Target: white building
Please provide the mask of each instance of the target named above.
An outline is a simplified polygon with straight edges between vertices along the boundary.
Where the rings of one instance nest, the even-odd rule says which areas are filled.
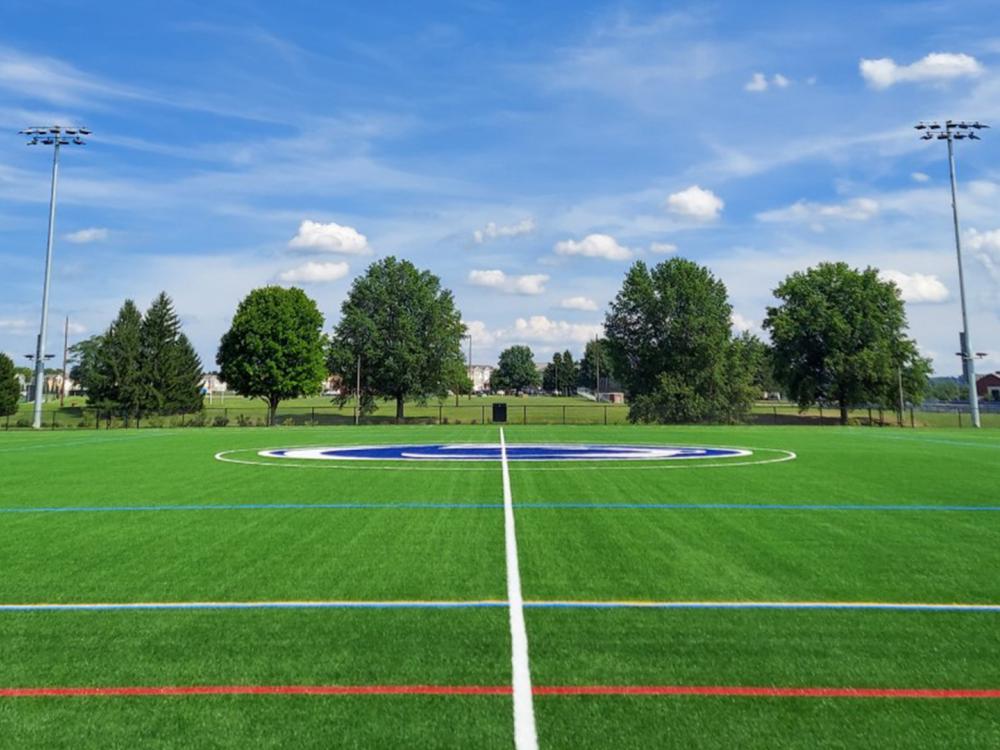
[[[469,375],[473,385],[472,389],[474,393],[478,393],[490,390],[490,384],[492,373],[496,367],[489,365],[474,365],[469,368]]]

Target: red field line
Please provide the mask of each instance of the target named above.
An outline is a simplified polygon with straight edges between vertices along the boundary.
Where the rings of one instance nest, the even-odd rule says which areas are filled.
[[[7,688],[0,688],[0,698],[53,697],[109,697],[231,695],[329,695],[338,696],[383,695],[483,696],[509,696],[513,690],[508,686],[368,685],[351,686],[307,685],[267,686],[208,685],[198,686]],[[536,686],[533,690],[534,695],[544,697],[585,696],[720,696],[743,697],[819,698],[946,699],[1000,699],[1000,689],[931,689],[875,688],[746,687],[740,686],[597,686]]]

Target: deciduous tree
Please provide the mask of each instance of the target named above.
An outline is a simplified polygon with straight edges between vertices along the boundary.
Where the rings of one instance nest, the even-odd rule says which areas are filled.
[[[461,343],[465,330],[451,291],[442,287],[439,278],[428,271],[417,269],[411,262],[390,256],[371,264],[364,274],[356,278],[341,308],[341,319],[334,330],[327,360],[330,371],[343,377],[346,382],[355,383],[357,362],[361,360],[361,408],[370,412],[378,396],[396,400],[396,419],[403,420],[406,398],[424,400],[434,395],[444,396],[455,384],[453,374],[465,366],[461,351]]]
[[[500,355],[497,369],[491,374],[491,389],[498,390],[520,392],[528,388],[537,387],[542,380],[534,362],[534,356],[529,346],[515,345],[504,350]]]
[[[17,413],[20,397],[20,385],[17,378],[13,361],[6,354],[0,353],[0,416],[5,417]]]
[[[325,376],[324,356],[323,317],[314,301],[300,289],[269,286],[253,290],[241,301],[228,331],[223,335],[217,355],[221,378],[240,395],[264,400],[268,405],[269,423],[273,424],[279,403],[283,400],[319,393]]]

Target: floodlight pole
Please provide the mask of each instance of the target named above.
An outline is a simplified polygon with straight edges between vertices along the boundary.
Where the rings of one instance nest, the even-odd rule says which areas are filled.
[[[981,424],[976,383],[974,358],[968,319],[961,245],[961,237],[957,203],[956,173],[953,140],[981,140],[976,134],[979,130],[990,127],[979,122],[952,121],[948,120],[943,125],[937,122],[919,123],[915,128],[923,133],[922,140],[947,140],[951,197],[956,253],[958,268],[963,329],[960,335],[960,353],[963,363],[963,371],[967,381],[968,394],[973,427],[980,428]]]
[[[35,358],[35,396],[33,415],[33,428],[40,429],[42,425],[42,412],[44,393],[44,352],[47,335],[48,301],[49,295],[54,238],[59,152],[61,146],[70,144],[85,145],[81,135],[90,135],[88,128],[64,128],[58,125],[46,128],[30,128],[20,131],[22,135],[32,136],[27,145],[54,145],[53,154],[46,254],[40,327]]]

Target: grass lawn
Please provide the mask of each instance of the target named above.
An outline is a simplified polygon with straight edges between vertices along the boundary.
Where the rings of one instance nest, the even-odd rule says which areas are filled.
[[[497,443],[500,429],[490,425],[390,426],[20,432],[0,433],[0,744],[15,747],[512,747],[511,661],[500,462],[306,460],[259,456],[260,450],[306,446]],[[1000,434],[988,431],[767,427],[528,426],[505,427],[507,444],[586,443],[738,447],[752,452],[746,457],[652,461],[510,462],[510,473],[539,740],[543,748],[997,747],[1000,743],[1000,700],[992,698],[782,697],[716,695],[553,695],[547,688],[733,687],[1000,691],[1000,606],[1000,517]],[[417,694],[271,695],[12,696],[11,690],[204,687],[397,688]],[[897,605],[987,605],[962,609],[878,608]],[[427,689],[463,689],[466,694],[426,695]]]

